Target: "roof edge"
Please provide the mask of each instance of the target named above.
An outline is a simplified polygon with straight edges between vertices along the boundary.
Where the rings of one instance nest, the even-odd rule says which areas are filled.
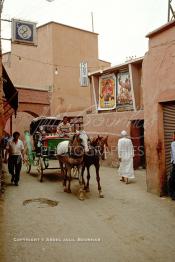
[[[120,69],[127,66],[127,65],[132,64],[143,61],[144,57],[138,57],[140,58],[133,59],[125,62],[121,64],[116,65],[111,67],[107,67],[103,69],[100,69],[96,71],[92,72],[91,72],[87,75],[89,76],[97,74],[100,74],[110,71],[117,69]]]
[[[46,26],[50,24],[55,24],[63,26],[77,30],[83,31],[86,32],[97,35],[99,35],[99,34],[94,32],[79,28],[64,24],[53,21],[50,21],[37,27],[38,30],[40,28]]]
[[[175,25],[175,20],[171,21],[165,24],[151,32],[146,35],[147,38],[149,38],[153,36],[166,30],[170,28]]]
[[[110,63],[111,65],[111,62],[105,60],[99,59],[97,60],[99,61],[107,63]]]

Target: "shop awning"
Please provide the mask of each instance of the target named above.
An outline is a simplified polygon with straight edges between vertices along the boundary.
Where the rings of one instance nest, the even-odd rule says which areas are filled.
[[[7,119],[8,119],[14,112],[16,116],[16,114],[18,107],[18,92],[16,88],[15,88],[6,71],[4,67],[4,65],[2,69],[3,79],[3,89],[4,95],[3,99],[4,111],[4,118]]]

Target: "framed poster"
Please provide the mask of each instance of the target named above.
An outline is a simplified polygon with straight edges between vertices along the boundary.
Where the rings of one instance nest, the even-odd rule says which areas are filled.
[[[115,74],[108,74],[110,75],[105,75],[99,78],[99,101],[98,110],[110,110],[116,108],[116,79]]]
[[[131,87],[130,76],[129,72],[122,72],[117,75],[117,100],[116,98],[117,107],[116,105],[117,111],[127,111],[134,110],[133,101],[132,92]]]

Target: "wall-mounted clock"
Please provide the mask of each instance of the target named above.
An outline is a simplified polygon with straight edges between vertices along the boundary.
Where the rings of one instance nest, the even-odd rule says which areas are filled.
[[[29,22],[13,19],[12,20],[12,40],[13,42],[24,43],[33,44],[31,45],[36,45],[36,23]]]

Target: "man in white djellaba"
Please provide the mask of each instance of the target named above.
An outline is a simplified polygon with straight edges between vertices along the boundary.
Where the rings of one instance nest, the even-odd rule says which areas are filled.
[[[127,133],[124,129],[121,133],[121,137],[123,137],[118,140],[118,156],[120,164],[119,169],[119,174],[121,178],[120,181],[126,182],[127,185],[129,183],[129,179],[131,179],[135,178],[134,173],[133,164],[134,150],[132,142],[127,136]]]

